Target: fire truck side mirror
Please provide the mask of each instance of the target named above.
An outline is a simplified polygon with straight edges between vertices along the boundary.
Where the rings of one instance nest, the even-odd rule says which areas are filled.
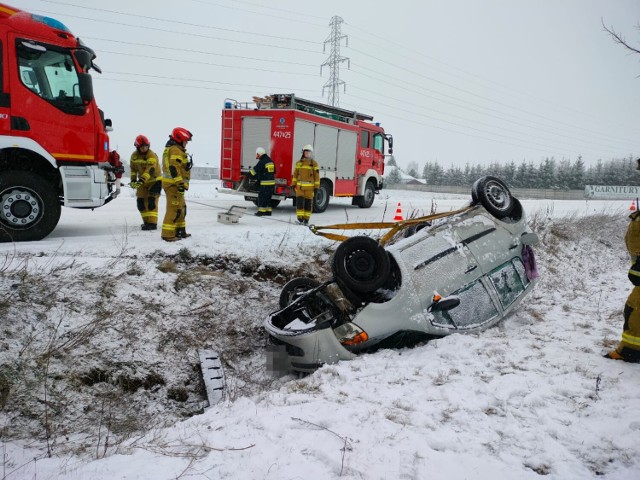
[[[88,103],[92,101],[94,97],[92,82],[92,78],[90,74],[86,73],[78,73],[79,86],[79,90],[80,96],[84,103]]]
[[[393,138],[390,134],[386,137],[388,142],[389,147],[388,151],[391,156],[393,153]]]

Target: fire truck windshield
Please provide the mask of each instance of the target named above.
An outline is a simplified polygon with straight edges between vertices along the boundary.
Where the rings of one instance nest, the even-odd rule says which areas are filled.
[[[70,51],[57,47],[32,43],[24,41],[17,41],[17,47],[19,74],[22,83],[35,95],[39,96],[59,109],[70,114],[81,115],[85,113],[84,103],[80,95],[79,78]]]

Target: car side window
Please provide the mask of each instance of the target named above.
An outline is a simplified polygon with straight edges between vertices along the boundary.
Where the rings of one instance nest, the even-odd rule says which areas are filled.
[[[481,280],[478,280],[454,293],[460,298],[460,304],[456,307],[448,311],[441,312],[441,311],[432,312],[435,319],[431,321],[434,325],[449,328],[465,329],[476,327],[485,323],[496,317],[499,313],[488,292]]]
[[[523,292],[525,287],[523,283],[522,278],[515,266],[515,262],[509,261],[492,271],[489,275],[489,277],[497,292],[503,308],[506,308],[514,302]],[[522,270],[524,273],[524,267],[522,264]]]
[[[361,131],[361,145],[359,145],[363,148],[369,148],[369,133],[370,132],[362,130],[364,131]]]

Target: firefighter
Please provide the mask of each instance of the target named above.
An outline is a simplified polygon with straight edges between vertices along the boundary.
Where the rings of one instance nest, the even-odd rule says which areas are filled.
[[[131,187],[136,189],[137,207],[141,215],[143,223],[140,228],[143,230],[156,230],[158,221],[158,210],[159,198],[161,193],[162,183],[161,169],[157,155],[150,148],[150,143],[147,137],[143,135],[138,135],[135,139],[134,144],[135,150],[130,156]]]
[[[124,171],[124,167],[120,159],[119,153],[115,149],[109,153],[108,160],[112,167],[111,169],[115,177],[115,188],[114,197],[116,197],[120,194],[121,178]]]
[[[193,136],[189,131],[181,127],[175,127],[172,132],[163,153],[162,184],[167,200],[166,212],[163,222],[161,236],[163,240],[172,242],[192,236],[186,232],[186,205],[184,195],[189,188],[190,172],[193,163],[186,153],[187,143],[192,140]]]
[[[258,205],[258,212],[255,213],[256,216],[272,216],[271,198],[274,192],[275,186],[275,165],[271,159],[266,153],[265,148],[259,147],[256,150],[256,157],[259,161],[249,172],[252,177],[255,177],[259,184]]]
[[[633,264],[629,272],[629,278],[634,286],[632,291],[627,299],[623,312],[624,318],[622,337],[618,347],[614,350],[606,354],[605,357],[617,360],[621,360],[633,363],[640,363],[640,211],[635,211],[629,216],[630,220],[625,236],[625,243]],[[637,159],[637,170],[640,170],[640,158]]]
[[[298,223],[299,223],[307,226],[313,209],[313,200],[320,185],[319,170],[317,162],[312,158],[313,148],[311,145],[305,145],[302,150],[302,155],[299,161],[296,162],[292,179],[292,186],[295,187],[296,201],[296,214]]]

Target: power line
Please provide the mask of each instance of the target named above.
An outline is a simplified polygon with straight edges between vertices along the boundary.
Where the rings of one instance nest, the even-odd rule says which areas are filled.
[[[252,67],[236,66],[220,64],[208,62],[189,60],[185,60],[172,58],[153,56],[111,51],[107,50],[102,50],[101,53],[106,53],[141,58],[167,61],[192,64],[204,65],[222,67],[235,69],[250,70],[291,75],[304,76],[316,76],[318,75],[304,73],[279,71],[275,70],[263,69]]]
[[[158,48],[164,50],[171,50],[176,51],[202,54],[207,55],[227,57],[239,59],[243,59],[255,61],[259,61],[271,63],[278,63],[301,66],[312,67],[317,67],[317,65],[268,59],[263,58],[239,56],[238,55],[222,54],[214,52],[180,48],[134,42],[116,40],[97,37],[90,37],[86,36],[82,38],[88,39],[108,42],[129,45],[141,46],[153,48]]]
[[[392,50],[368,40],[361,39],[368,45],[375,46],[377,50],[382,49],[392,52],[395,57],[403,57],[408,59],[415,63],[419,63],[431,69],[435,69],[468,82],[477,83],[454,74],[443,69],[438,69],[419,60],[425,58],[454,70],[461,72],[468,76],[476,78],[484,82],[526,97],[549,104],[556,108],[561,108],[565,110],[585,117],[589,117],[592,121],[595,117],[598,121],[602,121],[602,119],[591,114],[538,97],[527,92],[524,92],[488,79],[440,60],[434,57],[427,55],[423,52],[412,49],[404,45],[382,37],[378,34],[374,35],[365,30],[345,21],[346,25],[361,31],[379,40],[383,40],[398,47],[409,52],[415,53],[418,57],[414,56],[404,55],[396,50]],[[619,124],[609,121],[604,122],[618,128],[624,128],[628,130],[633,130],[635,134],[638,132],[637,128]],[[500,91],[495,87],[489,87],[491,88]],[[360,37],[354,36],[352,37],[357,39]],[[486,84],[481,86],[486,88]]]
[[[111,71],[97,78],[107,77],[110,75],[117,75],[152,78],[170,80],[174,80],[201,83],[209,83],[223,85],[236,86],[251,87],[269,89],[272,91],[292,91],[295,90],[290,88],[249,84],[241,84],[234,82],[224,82],[209,80],[197,79],[181,77],[176,77],[157,75],[145,74],[134,72],[126,72]],[[312,92],[315,90],[307,89],[295,89],[296,91]],[[195,86],[185,86],[188,88],[195,88]],[[172,85],[170,84],[157,84],[160,85]]]
[[[174,30],[170,30],[163,28],[135,25],[122,22],[111,21],[80,16],[65,13],[64,16],[67,17],[98,22],[134,28],[138,30],[142,29],[146,30],[177,34],[183,36],[225,41],[236,43],[256,46],[273,48],[317,54],[321,54],[323,52],[291,47],[287,47],[276,45],[230,39],[208,35],[189,33]],[[61,12],[52,12],[38,9],[39,12],[59,16]]]
[[[360,65],[355,66],[375,72],[392,80],[394,82],[387,81],[374,76],[363,73],[356,69],[351,71],[357,74],[387,84],[406,90],[410,92],[448,104],[454,105],[462,108],[478,112],[484,115],[501,118],[487,113],[487,111],[494,112],[518,119],[521,117],[469,101],[463,104],[447,101],[404,86],[402,84],[410,85],[425,91],[431,92],[446,98],[459,101],[458,97],[438,92],[423,86],[410,83],[397,77],[381,74],[373,69],[369,69]],[[587,131],[589,136],[598,136],[607,140],[618,140],[635,146],[635,142],[628,139],[624,139],[611,136],[606,136],[594,131],[586,130],[561,122],[555,122],[564,125],[576,130],[582,130]],[[548,126],[547,124],[533,120],[526,116],[526,121],[533,124]],[[480,111],[469,108],[469,105],[477,107],[481,109]],[[581,134],[588,135],[585,132]]]
[[[588,129],[584,129],[567,123],[555,120],[551,118],[510,105],[472,92],[443,82],[405,68],[399,65],[386,62],[372,55],[353,49],[351,49],[361,54],[375,59],[386,64],[384,66],[392,66],[400,70],[408,72],[423,78],[443,85],[466,94],[497,104],[528,115],[532,115],[548,121],[572,128],[578,128],[581,130],[589,131]],[[619,140],[629,141],[634,144],[636,143],[625,139],[621,139]],[[592,134],[598,134],[600,133],[591,131]],[[377,73],[374,69],[368,69]],[[360,65],[361,68],[367,68]],[[393,79],[403,81],[397,78]]]
[[[458,115],[429,108],[428,111],[431,113],[433,112],[459,119],[465,121],[473,122],[474,125],[481,125],[490,128],[498,128],[502,131],[507,132],[512,132],[519,135],[524,135],[531,136],[531,134],[529,133],[509,128],[481,122],[469,119],[469,118]],[[562,137],[565,141],[561,143],[574,147],[583,148],[585,147],[584,143],[588,143],[600,147],[616,149],[613,146],[600,144],[590,141],[584,142],[580,145],[566,141],[567,136],[560,133],[536,128],[516,122],[510,122],[529,129],[539,130],[555,136]],[[379,95],[380,93],[357,87],[352,87],[358,90],[375,95]],[[384,95],[383,98],[401,103],[403,103],[403,101],[399,99]],[[428,110],[425,107],[418,107],[422,110]],[[435,117],[427,117],[437,120]],[[548,139],[550,141],[556,141],[558,140]],[[389,105],[386,105],[392,108],[396,108]]]
[[[481,133],[492,135],[501,138],[505,138],[517,141],[523,143],[545,148],[551,151],[555,151],[559,150],[557,147],[548,145],[524,138],[520,138],[504,135],[490,131],[485,130],[471,126],[460,124],[428,115],[382,103],[376,100],[376,103],[393,109],[405,113],[445,123],[454,126],[472,130]],[[370,101],[371,100],[354,95],[349,95],[351,97],[366,101]],[[521,132],[514,132],[521,135]],[[575,153],[580,153],[576,151]]]
[[[514,146],[531,150],[531,149],[549,154],[549,151],[554,149],[541,149],[501,140],[493,139],[466,132],[462,132],[437,125],[429,124],[412,120],[410,124],[420,125],[462,135],[488,141]],[[391,114],[387,112],[381,112],[387,117],[404,121],[408,121],[407,118]],[[357,110],[358,107],[352,104],[346,104],[344,105]]]
[[[196,27],[215,30],[219,30],[234,33],[240,33],[244,35],[251,35],[289,41],[293,41],[301,43],[320,44],[318,42],[296,38],[278,36],[260,33],[217,27],[210,25],[186,22],[175,19],[168,19],[146,15],[142,18],[149,20],[159,21],[172,24],[177,24],[192,27]],[[130,13],[94,7],[89,7],[82,5],[52,0],[38,0],[42,2],[55,4],[88,10],[109,13],[124,16],[131,17]]]
[[[256,15],[267,16],[273,18],[283,19],[289,21],[295,21],[299,23],[304,23],[306,24],[324,28],[324,25],[322,25],[311,22],[283,17],[267,13],[256,12],[256,11],[223,5],[215,2],[207,2],[200,0],[190,0],[190,1],[211,6],[218,6],[224,8],[256,14]],[[280,9],[273,7],[268,7],[269,10],[276,10],[285,11],[289,12],[288,10]],[[294,12],[290,12],[298,15],[309,16],[307,15],[299,14]],[[249,3],[247,2],[237,2],[240,3]],[[259,6],[258,4],[253,6]],[[322,18],[320,17],[314,17],[317,18]]]

